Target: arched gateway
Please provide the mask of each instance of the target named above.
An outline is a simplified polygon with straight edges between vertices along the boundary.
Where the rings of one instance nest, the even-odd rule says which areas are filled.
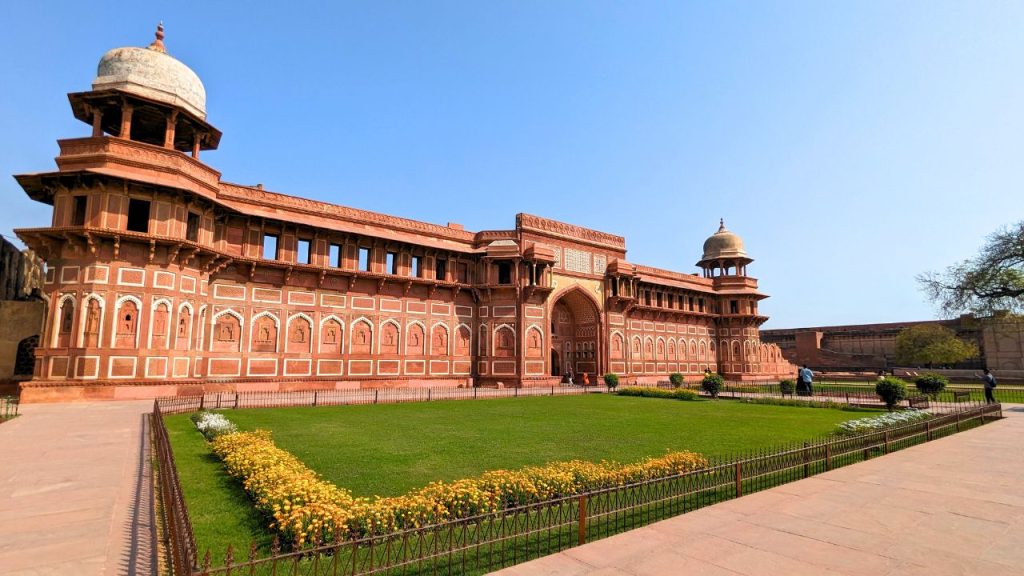
[[[583,373],[589,374],[590,383],[595,383],[603,361],[601,341],[601,315],[596,301],[580,287],[573,287],[562,293],[554,302],[551,315],[551,334],[549,352],[551,360],[551,375],[566,378],[571,374],[575,383],[581,383]]]

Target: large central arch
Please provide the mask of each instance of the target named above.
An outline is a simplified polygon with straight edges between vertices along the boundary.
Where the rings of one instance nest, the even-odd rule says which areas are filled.
[[[582,383],[584,374],[588,374],[591,383],[596,383],[603,361],[601,338],[601,314],[596,300],[581,287],[574,286],[560,293],[554,301],[551,309],[550,344],[548,350],[550,361],[550,375],[564,378],[571,374],[575,383]]]

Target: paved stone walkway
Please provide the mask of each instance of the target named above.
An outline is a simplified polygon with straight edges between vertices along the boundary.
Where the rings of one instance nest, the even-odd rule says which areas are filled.
[[[20,406],[21,417],[0,424],[0,575],[20,575],[128,576],[154,574],[152,508],[149,496],[149,452],[146,415],[151,410],[152,401],[75,404],[32,404]]]
[[[1024,406],[1004,405],[1005,419],[974,430],[714,506],[497,572],[500,576],[541,575],[572,576],[586,574],[609,576],[672,575],[751,575],[762,576],[895,575],[908,576],[975,575],[1024,575]]]

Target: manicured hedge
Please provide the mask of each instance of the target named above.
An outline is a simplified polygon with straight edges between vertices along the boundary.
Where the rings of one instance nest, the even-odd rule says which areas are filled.
[[[616,391],[619,396],[633,396],[655,398],[666,398],[690,401],[699,399],[699,395],[693,391],[685,389],[676,389],[670,390],[648,387],[626,387]]]

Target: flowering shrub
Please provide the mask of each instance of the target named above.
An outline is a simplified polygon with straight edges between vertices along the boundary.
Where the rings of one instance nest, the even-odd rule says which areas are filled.
[[[914,410],[901,410],[877,416],[852,420],[839,424],[834,432],[838,435],[851,435],[864,434],[891,427],[925,420],[931,417],[927,412]]]
[[[395,497],[354,498],[350,492],[322,479],[294,456],[276,446],[267,431],[222,434],[213,440],[213,451],[223,462],[230,475],[240,480],[258,510],[272,519],[270,527],[278,531],[297,548],[342,538],[355,538],[413,528],[607,487],[616,486],[698,470],[709,466],[706,458],[694,452],[676,452],[630,464],[604,461],[597,463],[576,460],[510,470],[487,471],[478,478],[433,483],[404,495]]]
[[[194,415],[193,421],[196,427],[204,436],[207,440],[211,440],[220,435],[237,432],[237,427],[222,414],[208,411],[202,411]]]

